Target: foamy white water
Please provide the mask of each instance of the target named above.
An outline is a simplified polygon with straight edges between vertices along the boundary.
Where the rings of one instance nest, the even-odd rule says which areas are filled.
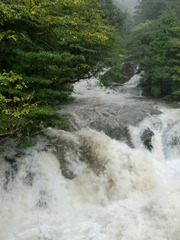
[[[129,126],[129,132],[134,148],[130,147],[125,143],[112,139],[103,133],[88,128],[73,132],[51,129],[47,129],[47,134],[57,147],[50,146],[44,139],[40,140],[37,146],[18,156],[16,152],[9,153],[8,158],[0,160],[0,240],[180,240],[180,234],[180,127],[180,109],[170,109],[160,106],[161,114],[147,117],[137,126]],[[116,92],[84,83],[76,84],[76,95],[78,104],[87,100],[92,104],[105,103],[112,104],[123,99],[120,104],[124,105],[126,100],[130,104],[136,105],[135,99],[129,99],[129,94]],[[152,151],[148,150],[143,143],[141,135],[148,128],[153,132],[152,139]],[[73,178],[65,178],[61,171],[62,165],[61,156],[67,167]]]

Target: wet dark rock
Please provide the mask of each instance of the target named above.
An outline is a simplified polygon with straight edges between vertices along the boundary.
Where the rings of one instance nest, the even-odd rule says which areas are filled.
[[[162,113],[160,110],[156,109],[151,109],[149,113],[151,115],[157,115]]]
[[[132,148],[134,148],[134,144],[132,142],[131,136],[129,130],[127,126],[125,129],[125,134],[123,139],[121,140],[124,142],[129,146]]]
[[[79,150],[78,143],[75,137],[72,136],[72,134],[68,133],[63,138],[63,134],[59,133],[61,135],[58,135],[57,131],[56,133],[52,133],[51,129],[46,131],[46,134],[51,144],[55,147],[56,151],[54,151],[54,153],[59,161],[60,163],[60,168],[63,176],[67,178],[68,179],[72,179],[76,176],[70,168],[69,165],[70,165],[69,160],[70,159],[71,159],[76,162],[76,158],[79,158]]]
[[[126,76],[128,76],[129,80],[134,74],[134,67],[132,63],[130,62],[124,62],[122,65],[122,73]],[[138,73],[137,70],[136,73]]]
[[[48,195],[47,195],[46,191],[40,191],[40,197],[36,205],[37,206],[40,208],[47,208],[47,199]]]
[[[111,124],[110,122],[102,121],[102,119],[97,119],[99,120],[96,120],[90,123],[89,126],[91,128],[99,131],[103,131],[104,133],[112,138],[117,139],[121,139],[124,135],[124,126],[120,124],[115,124],[117,123]]]
[[[141,136],[141,139],[145,147],[150,151],[151,151],[153,147],[152,142],[152,137],[154,134],[154,132],[148,128],[145,130],[144,131]]]
[[[87,165],[97,174],[98,174],[104,170],[104,167],[100,164],[98,160],[98,155],[97,157],[96,153],[91,146],[86,144],[82,144],[80,148],[81,153],[80,157],[80,161],[86,162]]]
[[[17,175],[18,170],[18,166],[17,161],[15,157],[11,157],[5,156],[4,159],[6,163],[7,161],[7,170],[5,172],[4,187],[5,190],[8,190],[8,184],[14,181],[15,177],[16,173]]]
[[[16,174],[14,170],[11,168],[7,170],[6,170],[4,174],[5,177],[3,186],[5,190],[8,190],[8,185],[13,182],[15,178],[15,174]]]
[[[72,161],[73,163],[81,161],[87,164],[89,168],[90,168],[97,174],[103,170],[103,166],[99,163],[98,157],[96,153],[93,148],[93,146],[89,145],[87,139],[85,139],[80,135],[77,133],[72,133],[61,130],[56,132],[53,137],[53,134],[50,129],[50,131],[46,133],[50,140],[56,148],[56,152],[55,154],[60,163],[60,167],[62,175],[66,178],[70,179],[70,180],[76,177],[78,175],[74,171],[72,167]]]
[[[120,106],[116,105],[112,106],[107,104],[107,105],[100,104],[95,106],[89,106],[87,102],[87,104],[66,107],[66,111],[60,111],[59,114],[61,116],[67,117],[68,122],[67,126],[65,130],[70,132],[77,131],[83,128],[89,128],[94,129],[98,131],[103,131],[107,135],[114,139],[122,141],[126,143],[130,146],[132,146],[130,135],[127,129],[129,125],[134,126],[138,125],[144,118],[150,115],[156,115],[162,113],[153,106],[154,105],[149,104],[149,106],[140,104],[132,105],[124,105]]]
[[[11,169],[14,173],[17,173],[18,171],[18,166],[16,158],[11,158],[6,156],[5,159],[5,160],[9,165]]]
[[[172,125],[167,127],[165,131],[163,132],[162,141],[164,148],[163,148],[165,156],[168,158],[171,154],[176,152],[176,154],[180,156],[180,130],[179,132],[180,126],[180,121],[175,121]]]
[[[35,174],[31,172],[27,172],[27,174],[23,180],[23,181],[26,185],[31,186],[33,185],[33,182]]]
[[[90,124],[90,128],[100,131],[103,131],[105,134],[113,139],[119,140],[124,142],[130,146],[132,147],[132,145],[130,135],[127,126],[124,124],[116,123],[118,124],[110,124],[107,122],[103,122],[95,121]]]

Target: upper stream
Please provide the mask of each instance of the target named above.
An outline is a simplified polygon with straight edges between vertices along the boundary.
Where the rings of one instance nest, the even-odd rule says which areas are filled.
[[[39,138],[38,144],[33,148],[26,150],[15,148],[9,149],[1,155],[0,168],[0,240],[180,240],[180,107],[172,107],[154,100],[141,97],[141,90],[137,87],[139,76],[135,75],[127,84],[118,87],[114,90],[101,87],[96,78],[74,84],[74,93],[75,101],[64,106],[57,114],[68,117],[68,125],[64,131],[50,128],[46,130],[46,138]]]

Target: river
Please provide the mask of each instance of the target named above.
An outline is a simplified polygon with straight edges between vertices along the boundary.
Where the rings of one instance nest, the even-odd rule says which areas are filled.
[[[150,99],[142,98],[141,90],[136,87],[139,78],[136,74],[128,83],[115,89],[107,89],[99,85],[97,79],[93,79],[76,83],[74,87],[74,93],[75,101],[64,106],[59,115],[68,117],[68,128],[60,130],[50,128],[46,130],[46,137],[39,137],[38,144],[34,147],[24,151],[17,148],[12,148],[1,154],[0,169],[0,240],[180,240],[180,107],[170,107],[166,104]]]

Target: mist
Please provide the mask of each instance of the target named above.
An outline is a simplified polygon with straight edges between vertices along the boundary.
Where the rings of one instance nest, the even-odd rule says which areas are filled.
[[[138,0],[113,0],[114,4],[119,7],[123,9],[129,11],[127,12],[132,12],[134,11],[134,7],[138,4]]]

